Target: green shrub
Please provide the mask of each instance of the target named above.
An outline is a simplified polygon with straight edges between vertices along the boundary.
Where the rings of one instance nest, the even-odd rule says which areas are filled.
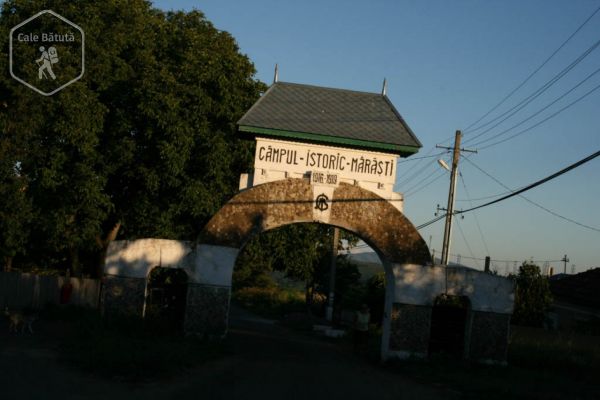
[[[549,370],[563,371],[573,373],[582,373],[588,371],[600,371],[600,343],[592,336],[554,331],[547,331],[535,328],[519,327],[512,327],[511,341],[509,349],[509,361],[511,365]]]
[[[247,287],[235,291],[232,298],[243,307],[264,316],[268,317],[279,318],[288,313],[302,311],[306,309],[304,294],[302,292],[274,287]]]
[[[516,284],[515,293],[515,302],[512,322],[519,325],[539,327],[543,324],[545,313],[548,309],[552,300],[551,294],[547,277],[541,275],[540,268],[534,264],[524,262],[519,269],[518,275],[513,278]]]

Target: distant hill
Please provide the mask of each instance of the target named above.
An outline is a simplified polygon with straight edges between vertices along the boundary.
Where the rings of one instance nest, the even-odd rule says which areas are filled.
[[[568,275],[564,276],[559,279],[550,279],[550,287],[554,296],[582,306],[600,308],[600,268],[595,268],[573,275]]]

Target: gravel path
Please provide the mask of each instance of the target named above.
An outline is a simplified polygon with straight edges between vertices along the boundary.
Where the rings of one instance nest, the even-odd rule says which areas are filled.
[[[0,398],[21,400],[26,399],[184,399],[189,398],[216,399],[379,399],[452,399],[460,397],[458,393],[412,381],[398,373],[354,355],[343,347],[327,341],[296,333],[273,323],[236,309],[232,314],[231,328],[227,340],[227,351],[224,356],[171,379],[144,383],[115,382],[75,371],[57,361],[57,351],[54,342],[43,337],[49,327],[42,327],[32,336],[12,336],[4,330],[0,333]]]

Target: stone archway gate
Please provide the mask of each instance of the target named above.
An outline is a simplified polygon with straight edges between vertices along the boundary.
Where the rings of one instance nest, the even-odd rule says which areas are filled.
[[[500,363],[505,362],[510,318],[513,305],[513,286],[509,280],[471,269],[432,266],[428,249],[423,239],[408,219],[386,199],[357,185],[340,183],[327,198],[325,207],[315,207],[315,187],[308,178],[290,178],[258,185],[237,194],[210,220],[195,243],[150,239],[114,242],[110,245],[105,264],[105,279],[102,296],[104,313],[125,312],[143,316],[147,275],[154,266],[183,268],[189,276],[185,324],[185,333],[218,336],[226,335],[233,267],[240,250],[253,235],[288,224],[313,222],[329,224],[351,231],[375,249],[383,262],[387,282],[382,337],[382,358],[427,357],[432,308],[435,297],[443,293],[468,297],[471,303],[466,336],[465,358]]]

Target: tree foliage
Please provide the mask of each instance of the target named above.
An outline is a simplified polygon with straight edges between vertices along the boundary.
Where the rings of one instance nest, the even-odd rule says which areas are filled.
[[[43,9],[50,8],[82,27],[86,36],[86,73],[82,79],[50,97],[41,96],[4,74],[0,78],[0,179],[1,253],[6,258],[21,254],[21,262],[80,269],[98,252],[107,234],[117,228],[119,238],[159,237],[177,239],[194,239],[205,223],[236,190],[240,172],[247,170],[251,164],[253,143],[239,140],[235,133],[235,123],[256,100],[266,86],[254,78],[254,65],[240,51],[231,35],[214,27],[201,12],[163,12],[144,0],[83,2],[38,0],[26,1],[3,1],[0,17],[0,69],[8,70],[8,33],[12,27]]]
[[[538,266],[532,263],[527,262],[523,262],[517,275],[513,277],[515,284],[515,303],[513,315],[513,322],[521,325],[538,326],[542,326],[544,319],[544,314],[548,309],[552,300],[548,279],[542,275]]]
[[[329,276],[333,235],[333,227],[321,224],[291,224],[253,237],[246,245],[237,259],[233,275],[234,288],[249,287],[253,286],[264,287],[275,285],[269,274],[274,271],[283,271],[288,278],[304,283],[307,305],[311,305],[315,296],[319,294],[327,297],[329,289]],[[347,296],[360,277],[359,273],[355,265],[351,264],[344,255],[338,255],[336,263],[336,299],[341,300]],[[340,237],[337,244],[338,250],[342,248],[342,238],[352,247],[358,241],[357,237],[345,231],[341,231]]]

